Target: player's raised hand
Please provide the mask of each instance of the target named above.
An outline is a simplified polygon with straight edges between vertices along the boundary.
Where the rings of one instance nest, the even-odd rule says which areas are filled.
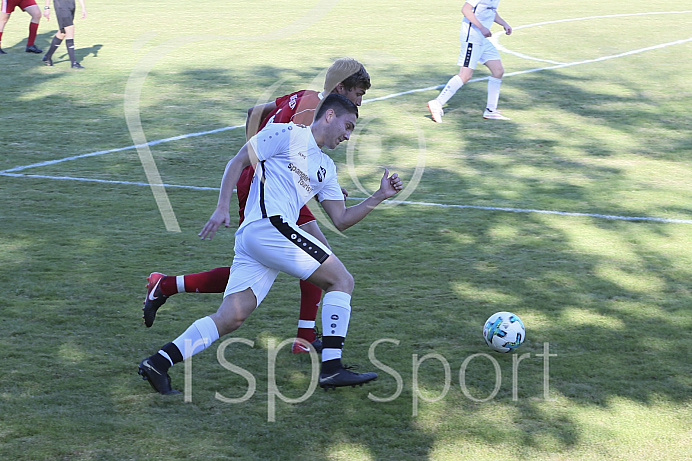
[[[222,224],[226,227],[230,227],[230,215],[228,210],[221,210],[217,208],[211,216],[205,225],[202,230],[198,235],[202,239],[206,239],[211,240],[219,228]]]
[[[381,182],[380,189],[386,198],[390,198],[403,189],[403,182],[399,177],[397,173],[393,173],[390,177],[388,169],[385,169]]]

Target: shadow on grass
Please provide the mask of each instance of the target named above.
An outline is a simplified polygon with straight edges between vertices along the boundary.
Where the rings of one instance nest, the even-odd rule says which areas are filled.
[[[170,196],[188,231],[181,235],[165,234],[148,190],[43,181],[19,184],[2,178],[5,198],[13,200],[13,209],[3,209],[3,286],[11,287],[5,302],[2,329],[7,357],[2,366],[2,398],[25,422],[12,418],[3,437],[17,449],[27,441],[47,442],[43,456],[68,456],[82,450],[117,456],[145,457],[163,453],[183,459],[191,453],[268,459],[327,458],[332,451],[352,447],[375,459],[418,459],[430,457],[438,441],[454,437],[434,428],[466,427],[479,440],[495,444],[503,434],[526,446],[549,451],[540,438],[548,432],[562,449],[580,442],[580,427],[567,412],[545,413],[543,395],[542,343],[551,344],[550,392],[578,406],[606,408],[615,397],[649,405],[660,400],[689,403],[689,377],[681,376],[680,357],[689,357],[689,322],[689,272],[673,255],[651,246],[647,237],[674,237],[669,225],[580,218],[577,228],[532,214],[401,206],[378,211],[342,238],[327,236],[355,278],[354,314],[344,359],[368,365],[367,347],[378,338],[400,339],[400,346],[383,348],[381,360],[400,372],[405,385],[400,398],[391,403],[372,403],[367,392],[386,397],[396,391],[396,382],[385,373],[368,388],[318,394],[300,405],[279,404],[276,424],[267,423],[266,384],[260,384],[256,398],[239,405],[221,404],[213,395],[244,388],[246,382],[216,364],[212,349],[195,362],[193,404],[154,396],[135,374],[137,362],[218,306],[219,297],[186,295],[170,299],[154,329],[144,330],[138,321],[144,278],[152,270],[180,273],[199,271],[230,263],[231,232],[206,247],[195,243],[194,233],[215,203],[215,193],[175,191]],[[638,215],[643,211],[630,204],[605,200],[621,172],[613,166],[594,167],[560,151],[560,143],[528,134],[512,123],[491,126],[482,120],[459,123],[459,158],[447,168],[426,167],[423,181],[411,200],[429,201],[430,195],[444,197],[443,203],[496,206],[511,202],[517,208],[572,209],[580,203],[597,213]],[[311,80],[321,69],[300,70],[265,67],[238,69],[214,67],[173,72],[157,68],[146,77],[142,119],[149,140],[195,131],[242,123],[245,110],[282,78],[274,96],[299,89],[291,84]],[[529,319],[527,343],[517,352],[531,354],[520,374],[519,402],[513,402],[508,388],[509,356],[502,356],[502,391],[495,401],[480,405],[461,395],[458,384],[443,408],[421,403],[419,419],[412,416],[412,356],[436,352],[452,361],[453,383],[464,358],[486,350],[479,335],[483,320],[496,310],[512,310]],[[40,106],[66,115],[40,127],[41,150],[24,140],[2,160],[3,168],[130,143],[123,119],[109,129],[123,101],[117,90],[100,104],[50,94],[27,103],[17,85],[8,92],[12,118],[25,124]],[[589,85],[552,72],[522,81],[527,93],[551,87],[539,104],[593,118],[595,123],[629,134],[658,123],[646,114],[631,114],[626,120],[599,104],[602,96],[589,91]],[[237,335],[258,341],[268,331],[290,338],[295,323],[297,284],[280,280],[268,299]],[[378,132],[384,150],[417,150],[416,139],[383,117],[368,125],[369,132]],[[309,361],[285,356],[285,393],[295,397],[303,392]],[[266,383],[265,353],[259,345],[250,351],[240,350],[232,359]],[[495,384],[484,369],[469,368],[468,385],[473,395],[487,396]],[[585,156],[606,157],[618,155],[617,148],[585,138],[578,144]],[[209,185],[217,185],[224,165],[200,151],[199,170],[207,159]],[[444,381],[439,369],[426,369],[422,384],[428,392],[439,392]],[[19,77],[32,75],[34,86],[60,75],[34,74],[29,64],[13,62]],[[517,410],[509,421],[496,421],[486,411],[492,404]],[[527,164],[546,173],[540,177],[513,172]],[[175,165],[176,152],[160,166],[166,176]],[[42,368],[41,377],[21,365],[32,360]],[[86,424],[86,435],[76,443],[70,434]],[[367,171],[361,179],[371,185],[381,173]],[[243,142],[235,136],[227,149],[230,157]],[[580,184],[564,180],[564,174],[587,179]],[[375,104],[362,108],[363,117],[376,113]],[[570,128],[554,121],[554,131],[569,133]],[[470,89],[467,97],[476,100],[484,92]],[[427,425],[419,423],[435,410],[435,420]],[[174,368],[174,382],[182,383],[182,372]],[[401,74],[401,81],[415,81],[415,74]],[[113,177],[128,177],[127,168]],[[682,140],[672,150],[686,148]],[[583,102],[563,106],[565,100]]]

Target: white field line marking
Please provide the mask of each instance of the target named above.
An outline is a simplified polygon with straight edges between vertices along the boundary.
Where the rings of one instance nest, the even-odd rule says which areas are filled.
[[[238,128],[244,127],[244,125],[235,125],[207,131],[185,134],[167,138],[151,141],[144,144],[133,145],[125,147],[110,149],[53,160],[22,166],[0,171],[0,174],[21,171],[26,169],[52,165],[63,162],[112,153],[125,151],[135,149],[145,145],[150,146],[189,138],[221,132]]]
[[[402,201],[390,200],[391,203],[396,203],[412,205],[464,209],[473,209],[491,211],[497,211],[519,213],[531,213],[555,215],[581,217],[588,217],[612,220],[637,221],[644,221],[668,223],[692,224],[692,220],[668,218],[646,217],[623,216],[592,213],[568,212],[549,210],[528,209],[504,207],[479,206],[471,205],[442,204],[430,202],[424,202]]]
[[[692,38],[685,39],[622,53],[615,55],[570,63],[563,63],[555,61],[540,59],[512,51],[499,44],[498,39],[504,34],[495,34],[491,39],[498,49],[525,59],[545,62],[556,65],[551,67],[546,67],[508,73],[504,74],[503,78],[522,74],[592,63],[631,55],[669,46],[685,43],[692,40]],[[621,14],[607,15],[565,19],[543,22],[515,27],[512,31],[533,27],[568,22],[587,20],[620,17],[654,15],[677,14],[687,14],[692,13],[692,9],[688,11],[654,12]],[[363,101],[364,103],[384,100],[415,93],[443,89],[446,83],[439,85],[405,91]],[[489,79],[488,77],[472,78],[468,83],[476,82]]]
[[[614,55],[606,56],[577,62],[558,64],[553,66],[537,68],[526,70],[513,72],[505,74],[504,77],[520,75],[530,73],[547,70],[551,70],[579,65],[594,63],[623,57],[670,46],[682,44],[692,41],[692,37],[689,38],[652,46],[636,50],[633,50]],[[503,51],[506,51],[503,46]]]
[[[30,168],[45,166],[72,160],[118,152],[180,140],[244,127],[244,125],[234,125],[207,131],[192,133],[151,141],[146,143],[83,154],[45,162],[22,166],[0,171],[0,174],[20,171]],[[513,76],[541,71],[586,64],[623,57],[670,46],[681,44],[692,41],[692,37],[676,41],[621,53],[619,54],[570,63],[557,63],[553,66],[506,73],[503,78]],[[653,12],[607,15],[565,19],[549,21],[521,26],[517,26],[514,30],[544,25],[593,19],[635,16],[673,14],[685,14],[692,13],[691,11]],[[375,102],[415,93],[435,90],[443,88],[444,84],[405,91],[380,97],[363,100],[362,104]],[[527,56],[520,56],[529,59],[553,63],[553,61],[543,60]],[[489,77],[471,79],[468,83],[485,80]],[[516,53],[512,51],[500,46],[506,53]]]
[[[462,209],[469,209],[504,212],[553,215],[596,218],[610,220],[633,221],[685,224],[692,224],[692,220],[669,218],[626,216],[610,215],[593,213],[567,212],[552,210],[548,210],[470,205],[445,204],[430,202],[404,201],[390,200],[387,203],[417,206]],[[0,176],[21,177],[44,179],[65,180],[113,184],[130,185],[146,187],[150,187],[151,183],[143,182],[121,181],[83,178],[64,176],[56,176],[16,173],[8,173],[0,172]],[[200,186],[191,186],[171,184],[158,184],[155,186],[163,186],[169,188],[176,188],[203,191],[219,191],[220,188]],[[361,201],[365,198],[348,197],[348,200],[354,200]]]
[[[192,133],[156,140],[141,144],[89,153],[28,165],[22,166],[0,171],[0,175],[14,177],[29,177],[47,179],[67,180],[102,183],[147,186],[151,188],[152,184],[126,181],[118,181],[60,176],[17,174],[12,173],[27,169],[55,164],[67,161],[135,149],[145,146],[150,146],[244,127],[244,125],[236,125],[200,132]],[[692,224],[692,220],[646,217],[633,217],[598,214],[498,207],[428,203],[424,202],[392,201],[393,203],[454,208],[512,212],[519,213],[536,213],[571,216],[594,217],[603,219],[618,220]],[[507,73],[504,77],[591,63],[618,58],[692,41],[692,38],[688,38],[609,56],[570,63],[561,63],[524,56],[500,46],[501,50],[524,58],[536,60],[557,64],[552,66]],[[597,16],[549,21],[516,27],[515,30],[543,25],[592,19],[634,16],[692,13],[692,11],[654,12]],[[414,93],[444,88],[444,84],[396,93],[381,97],[364,100],[362,104],[380,101]],[[198,190],[219,190],[218,188],[164,184],[154,184],[154,186],[159,186]],[[470,80],[468,83],[487,80],[487,76]],[[495,44],[499,46],[496,37]]]
[[[601,15],[577,18],[571,18],[547,21],[526,25],[518,26],[512,29],[515,30],[519,30],[520,29],[553,24],[586,20],[600,19],[622,17],[631,17],[638,16],[657,15],[680,14],[688,14],[692,13],[692,10],[684,10],[682,11],[650,12],[634,13],[626,13],[607,15]]]
[[[56,176],[32,174],[16,173],[0,172],[0,176],[35,178],[42,179],[65,180],[73,181],[90,182],[108,184],[129,185],[150,187],[151,186],[162,186],[168,188],[176,188],[196,190],[200,190],[219,191],[219,188],[199,186],[191,186],[171,184],[151,184],[147,182],[126,181],[85,178],[66,176]]]

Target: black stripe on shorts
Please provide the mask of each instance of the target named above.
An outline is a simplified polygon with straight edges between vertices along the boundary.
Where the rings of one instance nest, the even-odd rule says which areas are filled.
[[[463,66],[461,67],[469,67],[470,62],[473,49],[473,43],[468,43],[467,49],[465,57]]]
[[[280,216],[269,216],[270,221],[275,228],[290,241],[321,264],[329,257],[329,254],[320,246],[311,241],[301,234],[296,232],[291,226],[284,222]]]

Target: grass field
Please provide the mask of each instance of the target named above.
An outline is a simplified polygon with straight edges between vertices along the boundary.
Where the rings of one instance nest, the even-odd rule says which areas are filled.
[[[256,460],[470,460],[496,458],[563,460],[642,459],[688,460],[692,451],[692,83],[692,12],[687,1],[616,1],[589,8],[579,1],[503,2],[499,11],[516,32],[499,38],[505,70],[500,106],[511,122],[483,121],[487,71],[481,65],[470,83],[448,102],[443,124],[433,124],[425,105],[456,71],[461,2],[303,0],[150,4],[128,0],[88,3],[88,19],[77,19],[76,53],[86,70],[71,71],[64,47],[56,53],[54,68],[40,66],[40,56],[23,53],[29,15],[14,12],[2,37],[0,161],[0,460],[242,459]],[[152,270],[181,275],[231,264],[233,228],[204,243],[195,236],[214,209],[224,164],[243,144],[246,108],[300,88],[320,89],[323,69],[340,56],[352,56],[364,62],[373,79],[352,141],[332,152],[352,205],[376,188],[383,166],[400,173],[408,188],[342,235],[320,220],[331,245],[356,279],[352,319],[343,359],[365,371],[379,371],[380,379],[363,387],[308,394],[311,358],[279,350],[274,368],[269,367],[274,345],[295,334],[299,296],[297,282],[281,274],[265,302],[233,336],[253,344],[219,342],[192,360],[188,382],[182,364],[170,370],[173,381],[187,396],[158,396],[136,373],[138,362],[218,306],[221,295],[183,294],[170,298],[150,330],[140,319],[146,277]],[[515,354],[492,354],[479,333],[486,318],[500,309],[518,313],[527,327],[527,340]],[[254,393],[245,377],[222,366],[216,352],[255,377]],[[37,46],[46,49],[57,24],[41,22]],[[158,174],[167,188],[149,187]]]

